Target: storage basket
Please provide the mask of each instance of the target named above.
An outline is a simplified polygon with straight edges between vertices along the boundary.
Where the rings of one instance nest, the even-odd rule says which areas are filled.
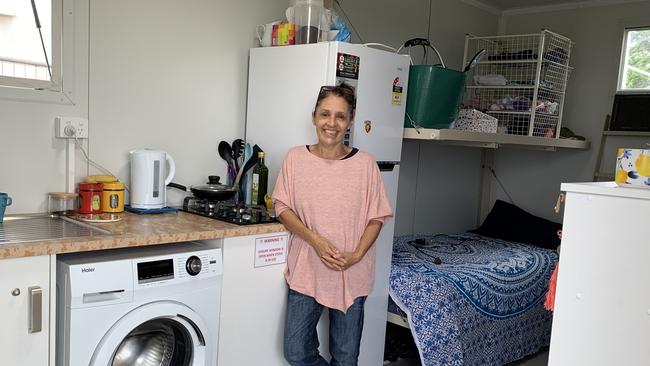
[[[484,48],[488,55],[468,73],[464,103],[465,107],[477,109],[497,118],[500,124],[509,134],[545,137],[559,137],[566,87],[570,72],[569,61],[573,44],[570,39],[547,30],[543,30],[536,34],[512,35],[481,37],[468,35],[466,38],[464,64],[468,63],[470,57],[477,51]]]

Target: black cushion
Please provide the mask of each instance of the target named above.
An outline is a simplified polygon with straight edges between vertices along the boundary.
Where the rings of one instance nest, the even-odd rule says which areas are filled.
[[[481,235],[499,239],[530,244],[549,249],[555,249],[561,242],[556,232],[562,228],[561,224],[533,215],[514,205],[497,199],[492,209],[480,227],[472,232]]]

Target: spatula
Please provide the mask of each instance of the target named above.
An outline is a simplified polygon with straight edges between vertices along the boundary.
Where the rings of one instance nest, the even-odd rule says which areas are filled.
[[[234,161],[235,170],[238,171],[240,167],[239,161],[243,154],[244,154],[245,142],[241,139],[238,138],[233,141],[231,145],[232,154]]]
[[[224,141],[220,141],[219,145],[218,146],[218,152],[221,158],[225,160],[228,166],[228,172],[231,176],[232,172],[236,172],[235,168],[234,161],[232,154],[232,150],[230,145],[228,142]]]

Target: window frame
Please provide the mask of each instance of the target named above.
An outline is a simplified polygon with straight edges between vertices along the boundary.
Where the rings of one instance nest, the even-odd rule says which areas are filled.
[[[645,25],[623,26],[623,34],[620,59],[618,71],[618,76],[616,88],[616,93],[629,94],[646,94],[650,93],[650,87],[646,88],[623,88],[623,83],[627,69],[627,65],[626,61],[628,52],[627,46],[628,40],[628,36],[630,31],[637,31],[641,30],[650,31],[650,24]]]
[[[52,47],[50,64],[52,73],[51,80],[41,80],[0,76],[0,99],[6,100],[40,102],[74,105],[74,50],[74,0],[52,0]]]

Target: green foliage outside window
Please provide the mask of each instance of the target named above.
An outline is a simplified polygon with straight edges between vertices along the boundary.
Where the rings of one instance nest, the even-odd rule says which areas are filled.
[[[626,89],[650,89],[650,29],[638,31],[629,31],[628,36],[625,84],[623,87]]]

